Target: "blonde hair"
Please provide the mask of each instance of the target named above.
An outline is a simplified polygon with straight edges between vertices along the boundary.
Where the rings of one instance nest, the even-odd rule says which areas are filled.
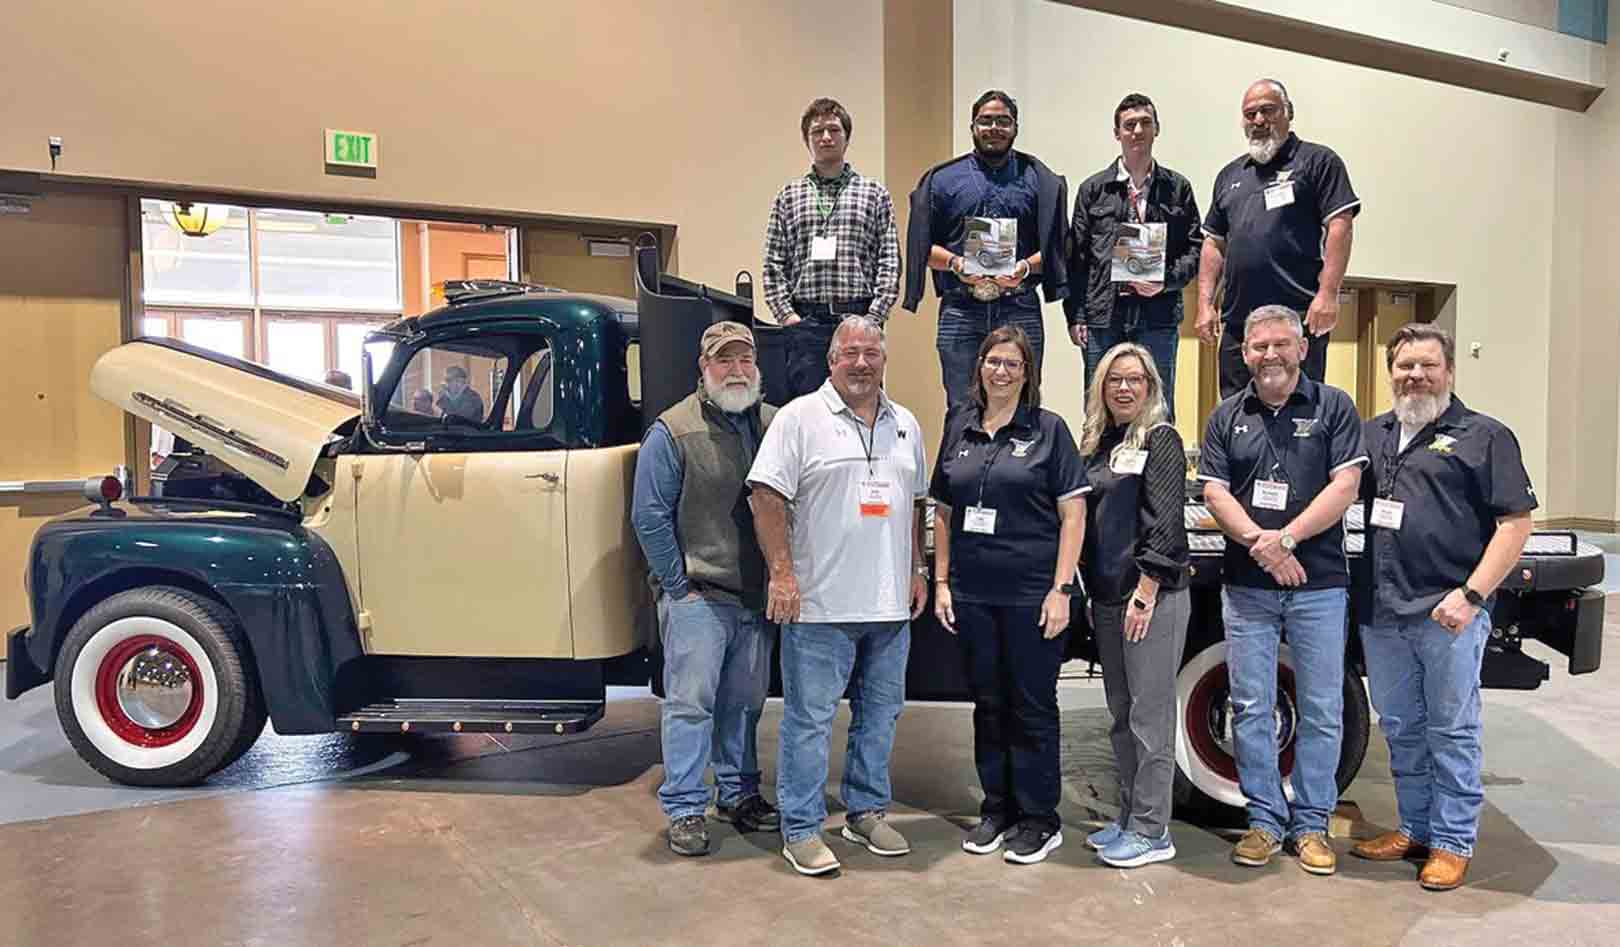
[[[1134,357],[1139,361],[1148,380],[1143,409],[1130,424],[1121,443],[1114,449],[1142,449],[1151,430],[1161,424],[1167,423],[1168,411],[1161,378],[1150,352],[1138,343],[1125,342],[1114,346],[1103,355],[1094,373],[1086,395],[1085,424],[1079,452],[1084,456],[1091,456],[1097,452],[1103,434],[1110,422],[1104,391],[1107,375],[1115,362],[1122,357]]]

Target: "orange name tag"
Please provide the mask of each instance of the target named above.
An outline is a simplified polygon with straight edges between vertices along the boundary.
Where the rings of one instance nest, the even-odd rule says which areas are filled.
[[[859,504],[860,514],[864,517],[888,517],[890,512],[890,482],[885,480],[865,480],[860,483]]]

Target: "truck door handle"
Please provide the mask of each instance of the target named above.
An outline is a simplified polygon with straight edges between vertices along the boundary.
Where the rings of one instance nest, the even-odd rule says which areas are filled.
[[[524,475],[524,479],[540,479],[554,485],[560,483],[560,475],[550,472],[544,472],[542,473],[533,473]]]

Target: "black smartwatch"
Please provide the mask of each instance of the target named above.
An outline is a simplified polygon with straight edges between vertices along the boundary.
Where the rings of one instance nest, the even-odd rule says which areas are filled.
[[[1465,584],[1460,588],[1469,604],[1476,607],[1482,607],[1485,601],[1484,597],[1470,587]]]

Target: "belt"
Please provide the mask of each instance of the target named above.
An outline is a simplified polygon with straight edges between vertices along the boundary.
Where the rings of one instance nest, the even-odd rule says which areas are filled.
[[[964,284],[948,289],[944,297],[946,301],[959,305],[984,306],[991,302],[1005,303],[1012,302],[1033,302],[1039,305],[1036,296],[1036,285],[1027,281],[1016,289],[1004,291],[1002,295],[992,300],[982,300],[974,297]]]
[[[869,312],[873,297],[871,297],[825,303],[795,300],[791,303],[793,311],[805,318],[825,318],[849,315],[864,315]]]

